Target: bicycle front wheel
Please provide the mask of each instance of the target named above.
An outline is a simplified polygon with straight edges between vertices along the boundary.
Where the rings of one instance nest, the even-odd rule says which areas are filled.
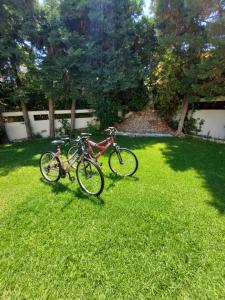
[[[83,191],[91,195],[95,195],[96,196],[100,195],[103,190],[104,186],[104,177],[100,168],[95,162],[89,159],[85,158],[84,160],[79,162],[77,166],[76,173],[77,179],[80,186]]]
[[[109,166],[113,173],[119,176],[123,177],[130,176],[134,175],[137,170],[138,166],[138,161],[136,156],[131,150],[124,148],[119,148],[118,150],[114,150],[110,153],[108,164],[109,162]]]
[[[51,152],[46,152],[42,154],[42,155],[39,162],[41,172],[43,177],[49,182],[55,182],[59,180],[61,175],[61,166],[60,161],[58,157],[54,157],[54,154]]]

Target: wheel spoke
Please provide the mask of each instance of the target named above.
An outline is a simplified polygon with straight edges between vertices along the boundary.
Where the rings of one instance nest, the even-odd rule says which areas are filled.
[[[71,166],[73,169],[76,169],[76,159],[77,159],[79,155],[79,151],[77,147],[78,146],[72,146],[68,151],[67,156],[68,160],[72,159],[70,162],[71,163],[73,159],[74,162]]]
[[[134,174],[137,168],[137,160],[134,154],[128,150],[124,149],[120,149],[118,154],[115,150],[110,157],[110,159],[109,163],[112,171],[118,175],[121,176],[129,176]]]
[[[57,181],[59,178],[60,172],[59,163],[54,157],[52,153],[46,153],[41,156],[40,164],[41,172],[45,179],[49,181]]]
[[[94,194],[95,195],[99,193],[101,191],[102,187],[102,177],[100,173],[101,172],[94,164],[89,161],[85,161],[79,163],[77,171],[78,181],[84,191],[90,194]]]

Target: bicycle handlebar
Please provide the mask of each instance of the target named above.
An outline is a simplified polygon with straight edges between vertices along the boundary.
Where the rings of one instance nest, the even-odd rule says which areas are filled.
[[[107,132],[110,134],[108,135],[112,135],[118,130],[114,127],[109,127],[104,131]]]
[[[80,143],[87,139],[91,136],[91,134],[85,133],[81,133],[81,135],[80,135],[75,139],[73,139],[67,136],[68,137],[62,137],[60,138],[61,142],[64,142],[59,144],[62,144],[60,145],[67,143],[65,144],[72,142],[76,143]],[[109,127],[104,131],[107,132],[110,136],[115,134],[116,131],[117,133],[117,129],[114,127]]]

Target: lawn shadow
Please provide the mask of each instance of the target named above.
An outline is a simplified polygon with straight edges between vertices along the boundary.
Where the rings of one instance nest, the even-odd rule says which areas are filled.
[[[32,166],[37,166],[38,168],[38,161],[39,160],[34,157],[37,153],[33,151],[31,151],[21,147],[22,148],[16,149],[10,149],[10,151],[0,151],[0,157],[1,155],[0,164],[0,176],[6,176],[11,172],[21,167]]]
[[[0,145],[0,176],[6,176],[11,172],[21,167],[32,166],[38,167],[39,163],[39,159],[42,153],[46,151],[55,151],[55,148],[51,144],[50,139],[33,139],[27,141],[19,142],[12,144],[4,145]],[[121,147],[126,147],[133,150],[144,149],[158,142],[160,138],[140,138],[122,137],[120,136],[115,138]],[[95,140],[102,140],[105,136],[98,136],[92,138]],[[104,156],[109,156],[110,148]]]
[[[179,139],[170,137],[166,138],[160,137],[137,137],[133,138],[127,137],[116,137],[116,140],[121,147],[126,147],[132,150],[145,150],[159,143],[165,144],[166,148],[161,149],[163,156],[172,169],[179,171],[185,171],[192,168],[196,170],[200,176],[204,179],[205,188],[209,191],[212,197],[208,202],[211,206],[215,207],[221,214],[225,214],[225,146],[221,144],[217,144],[204,141],[194,140],[190,138]],[[38,161],[41,154],[45,151],[53,150],[49,140],[41,139],[43,140],[34,140],[8,145],[0,146],[0,176],[5,176],[16,169],[21,167],[32,166],[36,166],[39,173],[38,166]],[[95,197],[86,195],[82,193],[77,185],[77,191],[70,190],[71,194],[79,199],[88,200],[94,204],[103,205],[105,201],[100,198]],[[106,189],[113,188],[121,180],[138,180],[137,177],[120,178],[112,174],[108,176],[105,175],[110,181]],[[68,191],[68,187],[60,182],[51,185],[52,191],[56,194],[62,193]],[[141,160],[141,156],[138,155],[138,159]]]
[[[200,176],[204,179],[204,187],[209,191],[212,196],[212,199],[208,200],[208,204],[212,206],[218,210],[220,214],[225,214],[225,145],[212,143],[206,141],[194,140],[190,138],[186,138],[182,139],[174,139],[170,141],[172,142],[166,144],[167,146],[166,148],[161,150],[163,155],[170,167],[176,171],[185,171],[192,168],[196,170]]]
[[[0,145],[0,176],[7,176],[11,172],[21,167],[34,166],[38,168],[39,162],[39,158],[43,152],[49,150],[49,148],[52,148],[49,140],[46,139],[40,140],[31,139],[30,141],[18,142],[14,144]]]
[[[122,180],[125,181],[138,181],[139,179],[138,177],[130,176],[124,177],[118,176],[115,174],[111,173],[108,175],[104,174],[104,178],[105,177],[111,181],[107,187],[106,186],[106,190],[108,190],[116,186],[116,184]]]
[[[79,186],[77,186],[77,190],[72,190],[71,188],[64,184],[58,181],[59,182],[54,182],[52,183],[48,182],[42,178],[40,178],[40,181],[46,185],[51,187],[53,193],[57,195],[58,194],[66,192],[69,192],[72,196],[70,200],[62,207],[62,210],[66,209],[74,200],[87,200],[94,205],[102,206],[106,203],[105,202],[101,196],[97,196],[89,195],[85,193],[81,190]]]

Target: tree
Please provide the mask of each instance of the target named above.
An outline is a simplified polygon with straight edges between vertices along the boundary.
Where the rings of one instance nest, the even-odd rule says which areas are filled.
[[[111,124],[117,119],[117,113],[119,105],[127,105],[137,109],[142,106],[147,102],[147,95],[144,86],[144,81],[146,76],[152,67],[153,59],[153,53],[156,42],[153,25],[150,20],[142,16],[142,2],[134,0],[112,1],[101,0],[95,1],[80,1],[79,3],[73,0],[62,1],[60,8],[61,21],[64,28],[64,41],[66,41],[66,51],[68,76],[74,84],[70,94],[73,94],[78,101],[84,97],[89,100],[90,105],[95,109],[97,115],[101,121],[102,126],[107,126],[107,122]],[[138,97],[142,93],[146,97]]]
[[[133,0],[125,0],[121,1],[90,1],[90,11],[89,15],[90,29],[89,40],[87,54],[87,62],[85,67],[88,72],[89,86],[92,90],[91,103],[98,115],[104,127],[117,120],[117,107],[124,105],[134,108],[139,109],[147,103],[148,99],[144,85],[145,79],[151,70],[154,60],[153,54],[155,49],[156,43],[154,27],[150,20],[142,16],[142,2]],[[135,95],[140,95],[140,90],[145,97],[138,97]],[[140,98],[141,103],[136,101]]]
[[[39,38],[38,42],[41,54],[40,73],[41,88],[46,97],[48,101],[49,115],[49,129],[50,137],[54,137],[55,135],[54,107],[54,103],[59,99],[62,93],[63,85],[62,81],[63,71],[63,67],[61,61],[61,54],[63,54],[63,45],[60,32],[59,9],[58,11],[59,4],[59,0],[46,0],[41,10]]]
[[[169,94],[170,98],[164,101],[171,103],[173,108],[181,103],[182,105],[181,113],[177,133],[177,135],[181,135],[184,122],[188,108],[189,103],[196,99],[195,89],[193,88],[198,78],[198,74],[192,70],[201,65],[203,56],[209,51],[208,46],[209,41],[207,31],[207,21],[212,12],[213,5],[214,1],[207,1],[207,2],[200,0],[193,1],[177,0],[155,0],[154,5],[158,34],[161,55],[161,59],[159,65],[166,70],[168,67],[167,63],[171,61],[165,60],[166,54],[170,55],[172,61],[176,61],[176,67],[174,68],[170,65],[170,72],[166,74],[161,68],[160,72],[165,75],[160,81],[156,80],[155,88],[156,104],[160,98],[162,102],[162,93],[164,93],[164,99],[167,99],[166,90],[169,86],[173,93]],[[174,101],[171,96],[175,94]]]
[[[87,8],[86,1],[82,1],[66,0],[67,1],[62,1],[59,9],[61,25],[63,30],[64,39],[64,68],[66,71],[64,79],[64,97],[68,97],[71,102],[71,130],[75,129],[75,114],[76,104],[82,101],[85,85],[86,85],[85,80],[86,80],[83,68],[86,57],[88,26],[88,12]]]
[[[208,46],[206,53],[202,56],[200,64],[190,71],[195,72],[198,74],[198,80],[193,87],[195,92],[198,97],[202,97],[209,101],[216,97],[224,96],[225,86],[225,59],[224,52],[225,42],[224,38],[225,30],[225,0],[218,0],[214,2],[211,11],[210,17],[207,21],[206,25],[208,34],[208,38],[209,42],[207,46]]]
[[[7,86],[8,90],[8,101],[15,101],[16,103],[20,102],[26,128],[28,139],[33,135],[27,110],[27,101],[29,101],[28,97],[26,97],[27,92],[26,89],[26,79],[29,75],[30,66],[33,65],[34,58],[33,53],[32,44],[33,38],[32,31],[35,25],[34,12],[35,1],[26,1],[25,3],[21,0],[17,1],[13,0],[8,0],[1,4],[0,15],[0,37],[1,41],[0,46],[0,72],[2,81],[2,85]],[[26,70],[26,76],[24,76],[24,70]]]
[[[7,142],[8,140],[7,136],[6,135],[5,127],[4,122],[2,115],[1,108],[1,101],[0,104],[0,143]]]
[[[148,100],[144,82],[152,67],[154,59],[152,55],[155,49],[156,41],[152,20],[142,16],[142,1],[136,0],[126,0],[118,1],[98,0],[94,2],[90,0],[77,1],[73,0],[46,0],[40,7],[37,0],[8,0],[2,5],[1,16],[1,41],[0,52],[1,74],[4,79],[4,101],[18,103],[20,100],[28,135],[31,136],[31,130],[27,110],[27,104],[32,103],[31,95],[43,95],[48,102],[49,110],[49,121],[50,135],[54,137],[54,107],[70,100],[71,106],[71,129],[75,128],[75,112],[76,104],[88,99],[91,106],[98,110],[97,114],[101,120],[104,116],[102,108],[107,115],[105,119],[111,123],[116,120],[118,107],[124,105],[132,109],[139,110]],[[102,125],[106,126],[103,120]]]

